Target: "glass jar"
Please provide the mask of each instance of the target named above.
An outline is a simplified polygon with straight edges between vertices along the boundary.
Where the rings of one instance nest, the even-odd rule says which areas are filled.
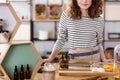
[[[115,80],[120,79],[120,45],[119,43],[116,47],[115,45],[114,54],[114,67],[115,77],[114,75],[115,79]]]
[[[45,63],[43,69],[43,74],[42,72],[43,76],[42,74],[42,80],[55,80],[55,68],[53,64],[49,63]]]
[[[55,80],[55,71],[43,71],[42,76],[43,74],[42,80]]]

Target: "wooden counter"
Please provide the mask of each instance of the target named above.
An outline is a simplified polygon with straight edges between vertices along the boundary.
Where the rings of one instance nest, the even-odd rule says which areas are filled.
[[[55,72],[55,80],[80,80],[85,79],[90,77],[99,76],[106,76],[110,78],[107,80],[114,80],[113,77],[113,73],[109,72],[102,73],[98,72],[84,71],[61,71],[63,72],[59,71],[59,69],[58,64],[54,64],[56,65],[56,69],[57,69]],[[43,74],[37,73],[34,79],[35,80],[42,80],[42,75]],[[59,73],[59,72],[63,74],[61,76]]]

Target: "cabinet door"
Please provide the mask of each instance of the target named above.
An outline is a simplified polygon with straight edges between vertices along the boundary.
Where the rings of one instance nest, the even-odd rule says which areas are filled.
[[[120,10],[119,12],[120,6],[120,2],[105,2],[105,20],[110,21],[120,21]]]
[[[120,36],[119,38],[120,30],[120,26],[119,28],[120,22],[120,10],[119,12],[120,5],[120,1],[116,0],[105,0],[105,6],[104,4],[105,9],[104,7],[104,12],[105,16],[104,14],[105,21],[105,25],[104,36],[104,47],[105,49],[110,47],[114,47],[113,48],[118,44],[120,44]],[[110,35],[110,34],[114,34],[115,35]]]

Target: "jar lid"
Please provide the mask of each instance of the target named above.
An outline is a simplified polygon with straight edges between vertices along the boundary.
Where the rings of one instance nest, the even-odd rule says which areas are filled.
[[[43,69],[43,71],[55,71],[56,70],[54,65],[50,63],[45,63]]]

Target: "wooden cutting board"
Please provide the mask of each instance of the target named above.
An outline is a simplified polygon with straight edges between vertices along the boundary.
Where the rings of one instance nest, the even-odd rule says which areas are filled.
[[[85,71],[81,71],[67,70],[59,70],[59,75],[64,76],[80,76],[78,77],[82,76],[80,77],[87,76],[99,76],[97,75],[102,76],[114,76],[114,72],[99,72]]]

